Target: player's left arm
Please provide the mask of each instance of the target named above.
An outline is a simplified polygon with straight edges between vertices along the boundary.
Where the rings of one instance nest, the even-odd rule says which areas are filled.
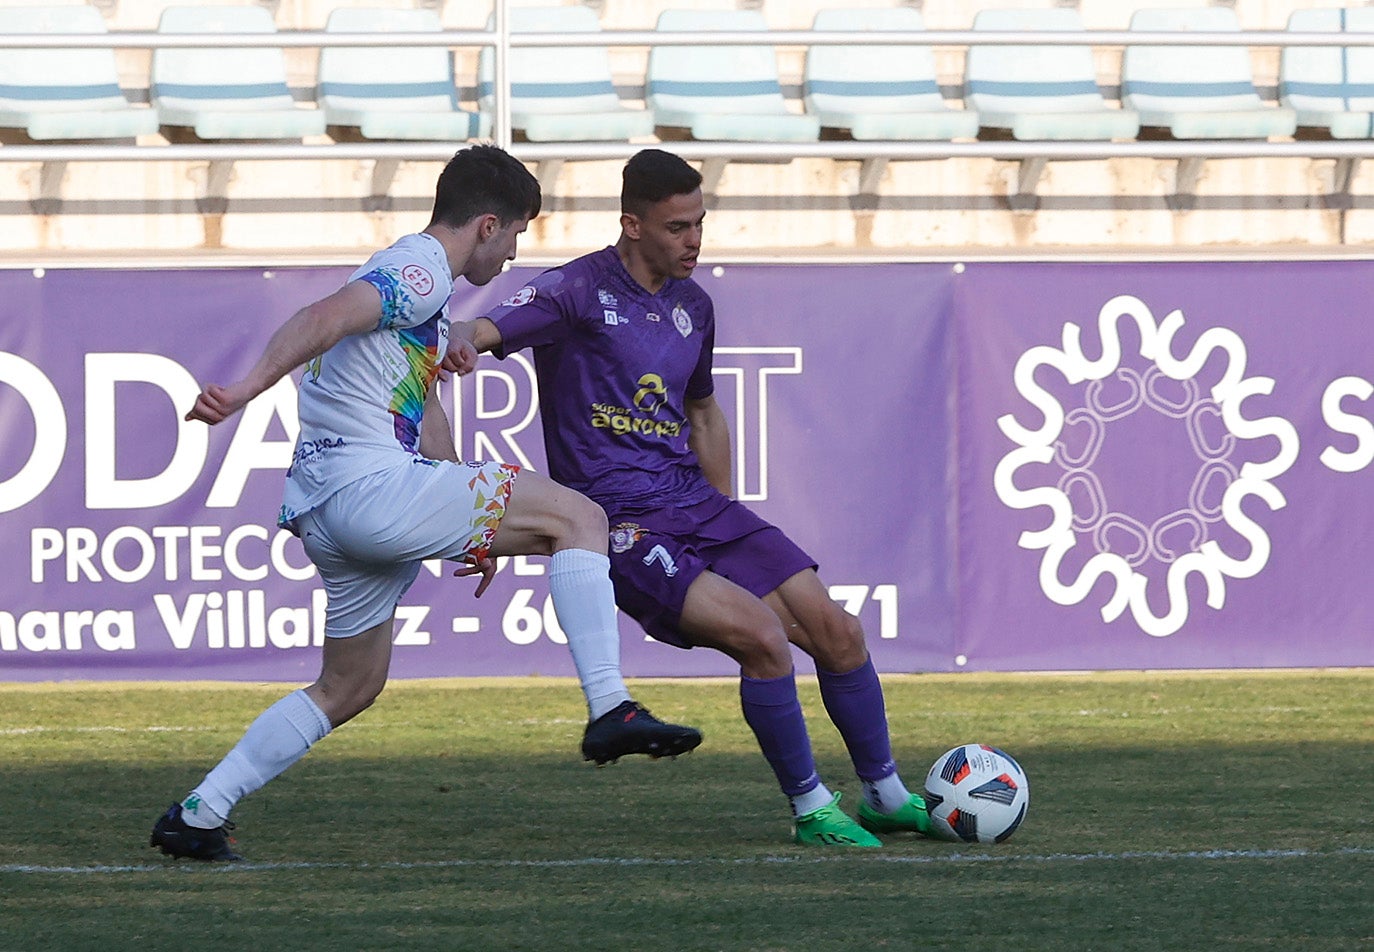
[[[733,490],[731,466],[729,426],[725,416],[712,393],[704,397],[685,400],[685,411],[690,427],[688,445],[695,455],[707,480],[722,494],[730,496]]]
[[[197,420],[214,425],[235,414],[249,402],[296,368],[321,355],[345,337],[375,329],[382,313],[382,303],[375,288],[363,282],[351,282],[327,297],[301,308],[274,332],[257,361],[241,380],[226,386],[207,384],[185,417],[186,421]]]

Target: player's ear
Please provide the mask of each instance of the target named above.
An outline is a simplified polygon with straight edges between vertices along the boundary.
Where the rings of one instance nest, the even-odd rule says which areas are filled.
[[[620,222],[622,226],[622,231],[631,239],[637,240],[641,237],[640,232],[640,219],[632,213],[625,212],[621,214]]]
[[[488,213],[483,215],[479,224],[478,234],[482,240],[489,240],[499,229],[500,222],[497,215]]]

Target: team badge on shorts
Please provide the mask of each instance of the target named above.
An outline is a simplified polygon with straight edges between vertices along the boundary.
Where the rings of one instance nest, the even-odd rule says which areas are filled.
[[[628,551],[647,533],[640,525],[632,523],[621,523],[611,528],[609,535],[611,550],[618,554]]]
[[[675,305],[672,314],[672,318],[675,326],[679,333],[685,338],[691,335],[693,328],[691,318],[687,311],[680,305]]]

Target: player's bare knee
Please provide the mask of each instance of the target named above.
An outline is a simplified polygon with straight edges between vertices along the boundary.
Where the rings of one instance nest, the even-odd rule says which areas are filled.
[[[606,513],[598,503],[578,493],[571,493],[571,501],[559,509],[559,517],[564,521],[561,529],[558,548],[572,546],[603,552],[607,544],[609,529]]]
[[[846,653],[859,656],[861,665],[863,659],[867,654],[865,634],[861,623],[858,618],[842,610],[839,614],[839,624],[835,627],[838,629],[836,643],[842,646]]]
[[[371,707],[381,695],[385,685],[384,681],[375,685],[367,685],[355,698],[356,710],[354,716],[361,713]]]
[[[743,669],[750,677],[759,678],[783,677],[792,670],[793,664],[790,643],[780,626],[764,624],[758,626],[742,628],[737,631],[733,640]]]
[[[862,625],[856,617],[846,612],[836,610],[835,615],[827,619],[823,637],[814,642],[812,653],[817,663],[827,670],[838,673],[848,672],[862,666],[869,656]]]
[[[344,709],[347,713],[345,719],[352,719],[373,705],[382,692],[385,682],[377,683],[365,683],[354,686],[353,690],[342,699]]]
[[[386,683],[386,678],[367,675],[359,678],[326,677],[317,681],[310,692],[335,728],[371,707],[380,695]]]

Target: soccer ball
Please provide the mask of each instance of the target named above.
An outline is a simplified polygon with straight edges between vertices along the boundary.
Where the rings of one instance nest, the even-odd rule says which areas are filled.
[[[937,759],[929,771],[925,783],[925,795],[933,836],[952,841],[1001,843],[1012,835],[1024,819],[1029,801],[1029,784],[1025,773],[1013,758],[1001,750],[982,744],[966,744],[952,749]]]

